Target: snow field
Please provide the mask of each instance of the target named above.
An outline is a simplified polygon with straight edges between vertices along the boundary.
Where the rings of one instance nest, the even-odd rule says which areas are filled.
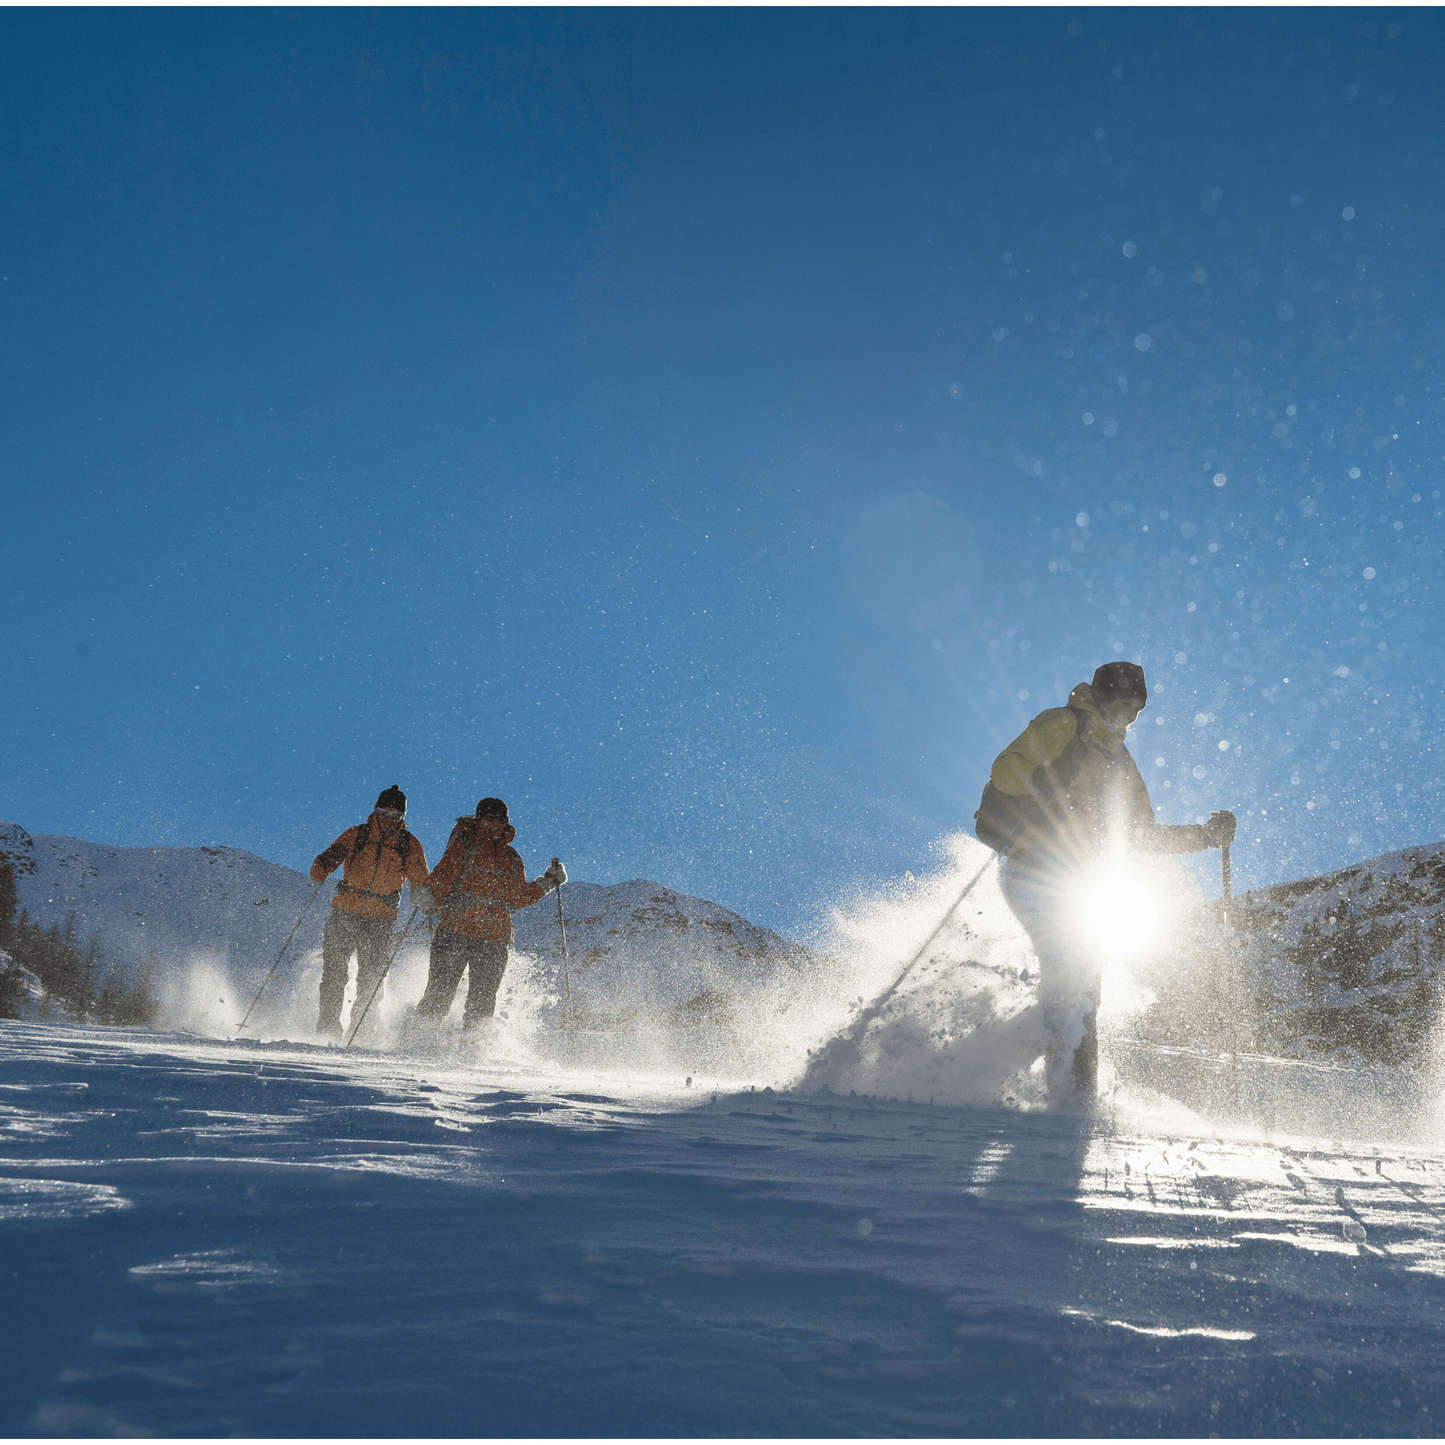
[[[1445,1396],[1439,1364],[1445,1159],[1435,1151],[1132,1125],[1026,1113],[776,1091],[707,1094],[586,1066],[538,1069],[110,1029],[0,1024],[0,1228],[8,1290],[3,1326],[9,1383],[0,1398],[5,1433],[251,1435],[1436,1434]]]

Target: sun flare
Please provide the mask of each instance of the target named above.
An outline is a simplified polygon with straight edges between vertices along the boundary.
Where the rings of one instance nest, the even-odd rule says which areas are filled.
[[[1084,891],[1081,905],[1086,926],[1099,947],[1108,955],[1118,957],[1134,953],[1151,942],[1157,930],[1160,910],[1157,895],[1143,878],[1121,866],[1112,870],[1089,884]]]

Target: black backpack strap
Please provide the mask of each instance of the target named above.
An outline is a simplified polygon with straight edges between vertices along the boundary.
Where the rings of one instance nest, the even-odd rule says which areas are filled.
[[[1052,765],[1053,778],[1064,788],[1070,787],[1079,772],[1090,745],[1088,738],[1092,725],[1088,714],[1080,708],[1070,706],[1069,711],[1075,715],[1077,725],[1075,734]]]
[[[405,866],[414,838],[403,825],[395,839],[389,844],[398,854],[404,867]],[[359,825],[352,849],[352,857],[358,854],[370,843],[370,819]]]

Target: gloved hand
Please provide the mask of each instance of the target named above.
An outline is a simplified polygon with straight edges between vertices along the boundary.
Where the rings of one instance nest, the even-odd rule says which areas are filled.
[[[1208,821],[1204,826],[1209,847],[1222,847],[1232,842],[1236,832],[1236,820],[1233,812],[1227,811],[1213,811]]]
[[[436,906],[434,898],[429,886],[424,885],[411,889],[411,899],[414,906],[423,914],[429,917],[434,917],[436,913]]]
[[[554,859],[543,876],[551,888],[556,888],[567,882],[568,877],[565,868],[559,859]]]

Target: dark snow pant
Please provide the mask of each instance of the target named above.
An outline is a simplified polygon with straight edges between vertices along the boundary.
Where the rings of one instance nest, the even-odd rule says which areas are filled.
[[[493,1016],[497,995],[507,963],[508,945],[503,942],[479,941],[449,928],[436,933],[431,944],[429,973],[426,991],[416,1008],[417,1016],[443,1019],[449,1012],[463,972],[470,972],[463,1027],[470,1028]]]
[[[1006,860],[1002,888],[1012,911],[1028,932],[1039,962],[1039,997],[1045,1024],[1047,1079],[1051,1104],[1056,1106],[1087,1105],[1096,1095],[1098,1059],[1097,1015],[1101,996],[1103,956],[1084,934],[1070,876],[1021,858]]]
[[[385,969],[392,937],[394,919],[365,919],[348,911],[333,909],[326,923],[323,939],[318,1032],[338,1029],[352,953],[358,957],[358,1001],[364,1005]]]

